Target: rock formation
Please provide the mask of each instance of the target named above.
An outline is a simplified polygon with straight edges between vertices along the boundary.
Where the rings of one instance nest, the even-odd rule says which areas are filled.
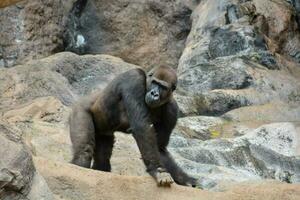
[[[45,200],[108,199],[198,199],[261,199],[265,200],[300,199],[300,31],[300,4],[294,0],[175,0],[144,0],[140,1],[128,0],[113,1],[95,0],[26,0],[22,1],[1,1],[0,8],[0,199],[8,200],[15,199]],[[71,104],[83,95],[102,89],[117,75],[129,69],[139,67],[147,69],[157,65],[169,65],[178,70],[179,83],[175,96],[180,108],[180,116],[168,148],[179,165],[198,180],[203,189],[182,187],[174,184],[171,188],[159,188],[146,172],[137,147],[132,136],[118,133],[112,158],[112,174],[82,168],[69,164],[71,157],[71,147],[68,132],[68,118]]]

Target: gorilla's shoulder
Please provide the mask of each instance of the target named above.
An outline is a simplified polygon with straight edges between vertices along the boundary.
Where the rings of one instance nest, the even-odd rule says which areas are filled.
[[[121,74],[117,77],[116,77],[113,85],[117,86],[116,87],[121,89],[121,91],[126,91],[126,93],[129,91],[136,91],[142,94],[144,92],[146,85],[146,78],[147,78],[146,74],[144,70],[139,68],[133,68],[135,69],[131,69]]]
[[[143,69],[139,68],[133,68],[135,69],[131,69],[121,74],[120,73],[120,78],[121,76],[124,82],[124,78],[125,80],[128,84],[130,83],[145,82],[146,80],[146,73]]]
[[[140,68],[133,68],[135,69],[131,69],[125,72],[124,74],[126,74],[137,77],[142,76],[142,77],[146,77],[146,74],[144,70]]]

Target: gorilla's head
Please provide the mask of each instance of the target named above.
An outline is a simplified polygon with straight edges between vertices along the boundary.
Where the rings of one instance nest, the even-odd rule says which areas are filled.
[[[152,108],[158,107],[168,102],[171,97],[173,92],[176,88],[177,82],[177,76],[175,70],[169,67],[163,66],[159,67],[157,67],[151,70],[147,75],[147,92],[145,97],[145,101],[148,106]]]

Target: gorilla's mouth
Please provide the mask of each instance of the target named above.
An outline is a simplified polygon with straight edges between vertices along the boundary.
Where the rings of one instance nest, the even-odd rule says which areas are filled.
[[[145,101],[148,106],[154,108],[152,107],[156,107],[160,106],[160,98],[154,99],[150,93],[151,92],[148,92],[145,97]]]

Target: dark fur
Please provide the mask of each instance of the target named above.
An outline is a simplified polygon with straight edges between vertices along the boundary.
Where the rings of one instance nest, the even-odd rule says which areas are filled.
[[[105,88],[103,92],[89,96],[74,105],[70,119],[70,134],[74,153],[72,163],[84,167],[90,168],[92,159],[94,160],[92,168],[98,170],[107,171],[111,171],[110,161],[114,140],[114,131],[127,132],[131,130],[139,148],[148,172],[155,178],[159,170],[169,172],[177,184],[185,185],[195,185],[195,179],[191,178],[178,167],[167,150],[167,147],[171,133],[176,124],[178,109],[176,101],[172,98],[172,93],[176,86],[177,77],[173,69],[164,67],[160,67],[150,72],[148,77],[142,69],[134,69],[126,72],[117,77]],[[163,91],[161,100],[164,104],[154,107],[148,106],[145,102],[145,97],[151,88],[151,82],[152,78],[156,78],[169,84],[170,88]]]

